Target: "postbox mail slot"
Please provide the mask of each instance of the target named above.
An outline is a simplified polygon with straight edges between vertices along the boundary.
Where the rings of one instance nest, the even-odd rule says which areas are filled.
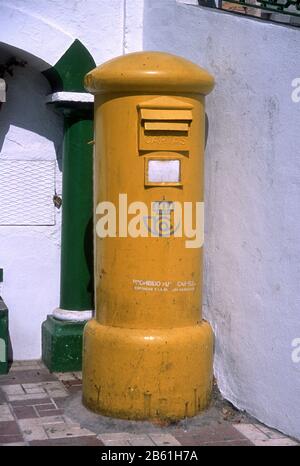
[[[189,128],[189,127],[188,123],[177,122],[171,121],[172,122],[158,121],[147,121],[144,123],[144,127],[146,131],[182,131],[187,132]]]
[[[141,119],[144,120],[173,120],[171,121],[182,120],[191,121],[192,119],[192,113],[190,110],[172,109],[159,109],[141,108]]]
[[[139,150],[144,151],[166,151],[170,150],[175,151],[189,151],[189,137],[190,127],[192,120],[192,111],[187,109],[163,108],[140,108],[139,146]]]

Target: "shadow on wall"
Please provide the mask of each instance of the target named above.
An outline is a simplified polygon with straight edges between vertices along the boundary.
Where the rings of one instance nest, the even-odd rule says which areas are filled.
[[[94,295],[94,279],[93,281],[94,271],[93,269],[94,265],[94,261],[93,256],[94,258],[93,237],[93,218],[91,218],[88,223],[85,231],[84,240],[84,252],[88,269],[90,274],[91,279],[90,280],[87,287],[88,292],[92,294],[93,297]]]
[[[6,82],[7,92],[6,97],[6,101],[2,106],[0,113],[0,146],[1,158],[9,159],[53,160],[53,150],[48,141],[52,142],[54,146],[59,168],[61,170],[62,149],[63,135],[63,123],[62,116],[45,104],[45,96],[51,92],[50,85],[44,76],[34,68],[28,59],[28,53],[26,57],[27,63],[24,67],[17,66],[13,67],[13,77],[6,73],[4,77]],[[4,44],[0,44],[0,65],[6,63],[12,56],[16,56],[16,49],[12,49]],[[22,60],[21,51],[19,51],[20,55],[15,58]]]

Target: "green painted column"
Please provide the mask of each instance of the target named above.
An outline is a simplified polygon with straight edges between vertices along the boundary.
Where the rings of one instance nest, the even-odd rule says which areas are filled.
[[[87,320],[91,318],[94,306],[93,255],[93,124],[93,103],[89,95],[83,92],[83,79],[85,74],[95,66],[93,59],[79,41],[75,41],[56,66],[44,73],[52,84],[54,92],[47,101],[64,115],[64,127],[62,201],[61,265],[60,282],[60,302],[58,306],[42,325],[42,358],[50,371],[72,371],[81,370],[82,352],[82,336],[84,326]]]
[[[63,188],[62,197],[63,201],[62,222],[61,276],[60,303],[60,308],[67,310],[87,311],[93,309],[93,228],[92,224],[93,198],[92,175],[93,167],[92,152],[93,126],[92,115],[79,116],[74,109],[69,116],[65,117],[64,153],[63,162]]]

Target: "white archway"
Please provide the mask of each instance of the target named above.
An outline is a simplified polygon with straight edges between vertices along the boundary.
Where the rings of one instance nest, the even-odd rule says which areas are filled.
[[[0,31],[0,56],[3,64],[12,56],[27,62],[25,67],[14,67],[12,76],[5,74],[7,89],[6,101],[2,106],[0,114],[1,190],[14,186],[13,193],[18,195],[24,190],[24,200],[30,192],[27,186],[33,180],[32,186],[38,190],[37,200],[41,192],[38,186],[39,182],[47,186],[47,211],[52,217],[44,222],[39,219],[34,226],[32,220],[19,222],[16,217],[5,226],[1,212],[1,262],[5,275],[4,299],[9,309],[10,334],[14,359],[32,359],[40,357],[40,333],[41,323],[57,304],[59,293],[58,277],[60,264],[60,213],[55,211],[52,201],[53,192],[61,193],[61,150],[63,134],[63,119],[46,106],[45,98],[51,91],[50,82],[40,73],[52,67],[68,49],[75,39],[42,20],[1,2],[0,7],[1,26]],[[33,176],[25,176],[24,181],[18,177],[24,166],[24,173],[31,169]],[[0,339],[0,362],[3,357],[4,343]],[[12,205],[21,210],[20,202],[14,201]],[[38,211],[32,204],[29,209],[35,215]],[[0,203],[10,209],[9,202],[3,202],[3,197]],[[9,167],[7,181],[4,175],[6,167]],[[30,274],[23,274],[24,269],[30,270]],[[41,174],[36,184],[38,170]]]
[[[70,46],[74,40],[74,37],[39,16],[34,16],[25,11],[10,4],[4,2],[0,4],[0,14],[2,27],[0,29],[0,42],[24,51],[33,56],[39,59],[34,63],[35,67],[42,71],[54,65]]]

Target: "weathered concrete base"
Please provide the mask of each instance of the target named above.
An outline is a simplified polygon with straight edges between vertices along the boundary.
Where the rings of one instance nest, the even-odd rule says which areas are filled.
[[[216,422],[220,425],[225,425],[229,422],[252,422],[252,420],[245,412],[241,412],[233,408],[233,406],[225,400],[221,396],[216,385],[214,385],[211,404],[208,409],[194,417],[185,419],[170,423],[162,422],[139,421],[119,419],[94,413],[85,407],[82,403],[82,393],[80,392],[67,397],[63,407],[66,416],[73,421],[80,423],[81,427],[88,429],[98,434],[120,432],[127,432],[132,434],[144,432],[166,432],[166,427],[168,432],[177,431],[182,428],[185,431],[193,430],[196,427],[206,426]]]
[[[55,372],[80,371],[82,366],[82,341],[83,329],[86,323],[87,322],[77,322],[57,320],[52,316],[48,314],[47,320],[42,323],[42,360],[49,370],[51,372]]]

